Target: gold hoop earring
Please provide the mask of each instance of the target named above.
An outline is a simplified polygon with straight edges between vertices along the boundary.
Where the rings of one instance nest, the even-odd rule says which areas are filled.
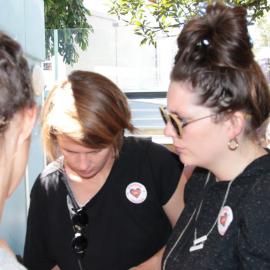
[[[239,147],[239,144],[236,138],[234,138],[230,140],[227,145],[229,150],[234,151]]]

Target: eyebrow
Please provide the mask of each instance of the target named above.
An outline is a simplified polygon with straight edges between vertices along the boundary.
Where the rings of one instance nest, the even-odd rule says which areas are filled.
[[[168,110],[168,107],[166,106],[164,107],[166,111],[167,110],[169,113],[177,115],[179,114],[175,111]]]
[[[174,111],[169,111],[170,113],[176,116],[182,120],[185,119],[186,120],[187,119],[191,117],[185,117],[179,114],[178,112]]]
[[[64,151],[73,152],[75,153],[79,151],[75,151],[70,149],[64,148],[62,148]]]

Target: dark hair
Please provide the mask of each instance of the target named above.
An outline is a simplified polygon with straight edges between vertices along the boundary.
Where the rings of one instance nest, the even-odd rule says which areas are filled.
[[[178,38],[178,51],[175,57],[175,64],[171,73],[171,79],[174,81],[184,81],[190,83],[193,89],[198,95],[199,99],[199,103],[211,108],[218,113],[227,113],[237,111],[242,111],[249,115],[249,124],[246,131],[251,132],[258,128],[269,117],[270,107],[270,95],[268,85],[265,76],[254,58],[251,41],[248,33],[246,17],[246,10],[242,7],[227,7],[221,4],[217,3],[207,7],[205,15],[194,19],[190,21],[185,25]]]
[[[4,132],[8,125],[9,121],[17,111],[26,107],[30,107],[34,105],[34,94],[32,86],[30,72],[26,59],[24,58],[21,46],[14,40],[5,34],[0,31],[0,132]]]
[[[118,87],[111,81],[107,78],[99,74],[93,72],[77,70],[72,72],[68,77],[68,80],[60,87],[55,87],[51,92],[46,101],[42,118],[43,139],[46,151],[50,159],[55,159],[58,155],[57,148],[56,135],[63,134],[89,147],[96,149],[100,149],[112,145],[117,156],[120,149],[125,129],[129,130],[132,133],[135,129],[131,122],[131,115],[126,97]]]

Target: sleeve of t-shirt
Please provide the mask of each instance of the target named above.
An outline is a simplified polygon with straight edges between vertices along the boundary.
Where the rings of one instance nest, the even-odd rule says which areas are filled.
[[[241,269],[245,270],[248,269],[259,269],[263,270],[270,269],[270,206],[270,174],[261,176],[261,181],[257,181],[251,191],[247,194],[245,202],[241,211],[239,228],[240,226],[238,241],[239,254],[241,265]]]
[[[24,253],[24,263],[28,270],[50,270],[55,264],[49,257],[49,251],[47,247],[48,235],[47,227],[48,221],[48,210],[46,201],[46,190],[41,184],[40,178],[38,177],[35,182],[31,191],[30,204],[28,215],[27,225],[27,229],[25,242]]]
[[[165,205],[169,200],[173,194],[179,182],[180,176],[182,172],[183,168],[183,164],[179,161],[179,157],[164,146],[151,142],[150,141],[147,150],[147,152],[156,187],[157,187],[157,192],[161,205]]]

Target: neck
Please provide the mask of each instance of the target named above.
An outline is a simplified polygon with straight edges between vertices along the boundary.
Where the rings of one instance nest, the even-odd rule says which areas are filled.
[[[261,147],[252,143],[251,145],[247,145],[240,147],[234,151],[227,152],[227,155],[223,155],[219,161],[217,158],[216,162],[212,163],[208,168],[216,177],[217,181],[226,181],[235,179],[239,175],[244,171],[246,167],[256,159],[268,153]]]
[[[1,219],[4,206],[5,202],[8,197],[8,193],[10,188],[11,174],[9,168],[11,168],[11,165],[9,164],[7,159],[1,158],[0,159],[0,170],[1,174],[0,185],[0,219]]]
[[[104,179],[106,180],[112,168],[114,161],[114,159],[110,159],[110,161],[109,159],[101,170],[100,170],[95,174],[88,178],[84,178],[82,177],[66,165],[64,166],[65,168],[66,174],[67,174],[70,181],[79,184],[85,184],[89,183],[100,182],[100,179]]]
[[[87,203],[92,197],[94,197],[103,186],[107,180],[108,177],[110,173],[115,159],[111,158],[102,169],[101,171],[100,171],[95,175],[89,179],[82,179],[78,176],[71,173],[73,172],[68,169],[69,168],[65,168],[68,176],[68,180],[72,190],[77,202],[81,205],[83,205]]]

